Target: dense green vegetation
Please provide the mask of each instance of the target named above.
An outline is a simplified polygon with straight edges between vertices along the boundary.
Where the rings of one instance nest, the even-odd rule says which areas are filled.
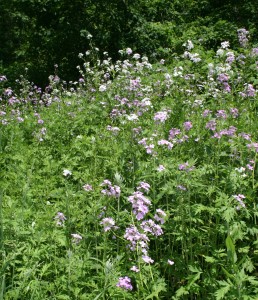
[[[79,79],[75,82],[65,83],[57,76],[51,76],[49,86],[44,93],[24,77],[19,80],[19,94],[14,92],[5,76],[1,75],[0,130],[0,299],[10,300],[77,299],[102,300],[129,299],[257,300],[258,290],[257,270],[258,264],[257,190],[258,114],[257,76],[258,48],[252,44],[250,33],[241,27],[230,39],[240,42],[234,50],[226,39],[214,50],[207,50],[205,40],[192,41],[188,38],[180,45],[183,54],[167,53],[166,58],[155,63],[128,48],[119,51],[119,59],[115,60],[92,47],[85,53],[80,53]],[[35,1],[19,1],[20,5],[30,4]],[[58,6],[64,1],[51,1]],[[48,1],[37,1],[47,6]],[[76,14],[67,8],[67,13]],[[88,36],[87,44],[93,40]]]
[[[30,80],[41,86],[47,83],[49,74],[53,74],[55,63],[59,66],[59,77],[68,81],[77,79],[76,67],[79,62],[77,55],[89,49],[90,44],[87,37],[90,33],[93,37],[91,42],[103,52],[107,51],[113,59],[117,59],[117,50],[129,47],[138,52],[147,55],[152,61],[157,58],[163,58],[170,52],[182,53],[182,43],[189,38],[195,42],[201,39],[208,49],[215,49],[223,39],[229,40],[233,49],[238,44],[235,35],[237,28],[248,28],[252,35],[253,41],[258,41],[257,28],[258,2],[254,0],[233,0],[227,1],[199,0],[98,0],[2,0],[0,4],[0,62],[3,74],[8,75],[9,80],[14,81],[27,67]]]

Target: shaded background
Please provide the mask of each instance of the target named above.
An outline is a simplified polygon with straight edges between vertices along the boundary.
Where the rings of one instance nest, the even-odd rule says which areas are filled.
[[[78,56],[80,52],[84,52],[90,48],[90,42],[102,52],[107,51],[115,60],[119,49],[130,47],[135,51],[149,56],[151,60],[165,58],[169,51],[180,53],[183,42],[190,38],[193,42],[200,41],[208,48],[216,48],[223,40],[229,40],[232,48],[238,45],[236,32],[238,28],[245,28],[251,32],[252,42],[258,41],[257,27],[258,23],[258,0],[232,0],[228,1],[210,0],[98,0],[1,0],[0,5],[0,75],[5,74],[11,83],[28,69],[28,79],[38,85],[43,86],[47,84],[49,75],[54,73],[54,64],[58,65],[58,75],[64,80],[77,80],[79,75],[76,66],[82,63]],[[86,38],[88,34],[94,37],[90,40]]]

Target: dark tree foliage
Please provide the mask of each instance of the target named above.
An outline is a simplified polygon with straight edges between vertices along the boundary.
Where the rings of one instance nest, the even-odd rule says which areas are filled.
[[[159,53],[164,54],[164,49],[169,48],[175,51],[179,51],[183,40],[187,38],[197,39],[201,38],[208,47],[215,47],[220,43],[222,38],[231,39],[232,43],[236,42],[236,28],[245,27],[252,32],[253,39],[258,39],[255,30],[257,26],[258,0],[230,0],[226,1],[212,0],[92,0],[0,0],[0,71],[5,73],[9,78],[14,80],[28,68],[29,79],[40,85],[46,84],[48,76],[54,73],[54,65],[58,64],[59,76],[67,80],[77,79],[77,72],[76,67],[79,63],[78,54],[90,48],[88,36],[89,32],[93,37],[94,46],[100,48],[101,52],[106,51],[115,58],[119,49],[130,47],[134,50],[151,56]]]

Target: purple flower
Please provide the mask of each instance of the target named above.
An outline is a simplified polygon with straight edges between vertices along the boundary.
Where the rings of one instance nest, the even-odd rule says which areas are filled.
[[[225,134],[229,136],[234,136],[234,135],[237,130],[237,128],[233,126],[230,126],[228,130],[227,129]]]
[[[229,80],[229,76],[227,74],[223,73],[222,73],[218,75],[217,79],[220,83],[227,82]]]
[[[147,138],[144,138],[137,143],[141,145],[147,146]]]
[[[175,137],[181,133],[180,129],[174,128],[172,128],[169,132],[169,140],[173,140]]]
[[[194,168],[194,166],[190,167],[189,168],[189,164],[187,161],[186,163],[180,164],[178,168],[180,171],[184,171],[188,172],[193,170]]]
[[[249,134],[242,132],[243,133],[239,133],[238,136],[239,136],[245,139],[245,140],[249,140],[250,142],[251,138],[250,134]]]
[[[205,111],[204,109],[202,116],[205,117],[209,116],[211,114],[211,110],[207,109]]]
[[[127,290],[132,290],[133,288],[132,284],[131,283],[131,279],[129,277],[125,276],[126,277],[120,277],[118,283],[116,285],[117,287]]]
[[[241,194],[237,194],[239,195],[233,195],[234,198],[238,201],[241,206],[241,207],[245,208],[246,207],[243,201],[241,200],[245,198],[245,196]],[[238,209],[240,209],[239,205],[237,208]]]
[[[223,83],[223,88],[225,92],[229,93],[231,90],[231,89],[230,85],[226,82]]]
[[[40,134],[42,135],[46,135],[46,132],[47,130],[44,126],[42,129],[41,127]]]
[[[102,186],[106,186],[106,189],[101,190],[102,194],[112,197],[116,197],[117,199],[120,195],[121,191],[120,187],[115,185],[113,187],[110,181],[108,180],[104,180],[102,184],[100,185]]]
[[[147,154],[152,154],[153,152],[154,146],[155,148],[154,144],[149,144],[151,145],[146,145],[145,147]]]
[[[211,129],[209,130],[215,131],[216,129],[216,125],[217,125],[215,120],[211,120],[207,123],[206,124],[205,128],[207,129]]]
[[[184,125],[184,129],[187,131],[191,129],[193,127],[191,122],[189,121],[186,122],[182,125]]]
[[[23,118],[18,116],[17,119],[18,122],[21,123],[25,120]]]
[[[253,86],[252,84],[247,84],[246,92],[246,96],[249,97],[251,97],[255,96],[256,91]]]
[[[164,140],[159,140],[158,143],[158,145],[166,145],[169,151],[170,150],[173,148],[173,144],[172,143],[168,141],[163,139]]]
[[[258,55],[258,48],[256,47],[257,48],[253,48],[251,54],[252,52],[252,56],[254,56]],[[1,81],[1,80],[0,79],[0,81]]]
[[[154,221],[150,219],[151,220],[144,221],[141,223],[141,227],[145,233],[150,233],[155,236],[159,236],[163,234],[163,231],[161,227],[160,226],[160,225],[155,224],[155,222]]]
[[[145,215],[149,212],[149,208],[147,208],[151,205],[151,201],[144,196],[142,192],[138,191],[136,192],[134,192],[133,195],[129,196],[128,199],[128,200],[131,204],[132,202],[133,212],[136,216],[137,220],[139,220],[143,219]]]
[[[163,123],[167,120],[168,116],[168,111],[166,110],[162,111],[160,111],[155,114],[154,117],[154,122],[155,120],[157,124]]]
[[[251,147],[253,150],[253,147],[258,154],[258,143],[253,143],[255,142],[252,143],[247,145],[247,146],[250,150]]]
[[[226,62],[230,64],[234,62],[235,60],[235,56],[233,52],[228,52],[226,53],[227,59],[226,57]]]
[[[237,118],[239,114],[239,112],[237,108],[232,108],[231,107],[230,112],[233,117],[233,118]]]
[[[216,117],[219,118],[226,119],[227,118],[227,114],[226,114],[225,110],[218,110],[216,114]]]
[[[130,247],[129,245],[130,250],[135,251],[136,249],[142,252],[143,253],[147,253],[149,239],[146,234],[142,233],[140,233],[136,227],[132,225],[131,226],[131,227],[126,228],[126,232],[125,233],[124,238],[130,242]]]
[[[142,190],[148,192],[150,189],[150,185],[148,183],[144,182],[140,182],[137,188],[137,190]]]

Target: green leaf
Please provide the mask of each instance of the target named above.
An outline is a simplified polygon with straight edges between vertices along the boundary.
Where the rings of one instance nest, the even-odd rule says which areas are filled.
[[[236,251],[235,250],[235,246],[230,236],[228,235],[226,239],[226,248],[227,246],[228,255],[229,259],[234,263],[236,263],[237,259]]]
[[[161,299],[160,298],[159,296],[160,292],[164,291],[165,293],[166,289],[166,284],[164,280],[165,279],[158,279],[156,283],[153,285],[152,292],[150,295],[145,298],[146,300],[149,299],[153,299],[155,296],[157,299]]]
[[[184,287],[183,286],[179,288],[176,292],[176,298],[181,297],[183,295],[188,295],[189,294],[188,290]]]
[[[215,292],[216,300],[219,300],[224,298],[225,296],[229,291],[231,287],[232,286],[225,281],[223,281],[221,282],[224,286]]]
[[[217,260],[212,257],[208,256],[204,256],[206,262],[211,263],[217,262],[215,261]]]

